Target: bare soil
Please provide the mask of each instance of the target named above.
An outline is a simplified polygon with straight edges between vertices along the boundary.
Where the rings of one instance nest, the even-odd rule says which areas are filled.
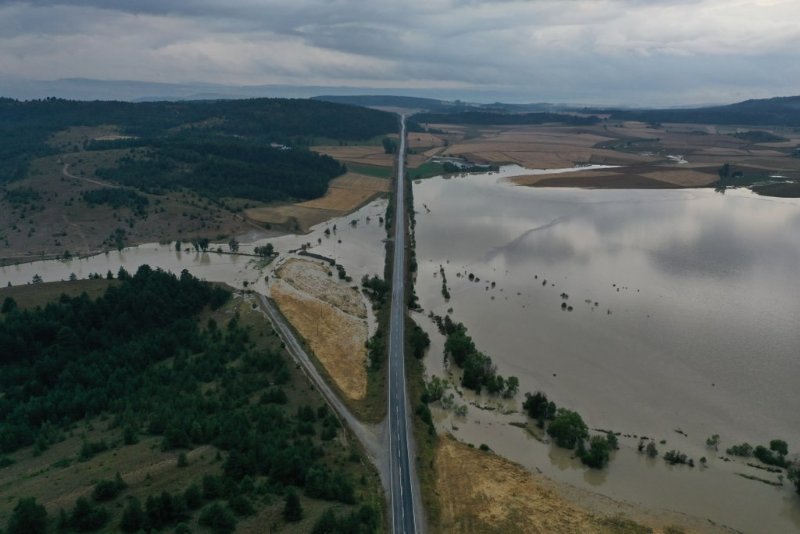
[[[688,168],[684,165],[656,166],[633,165],[614,169],[587,170],[560,174],[520,176],[510,179],[515,184],[529,186],[603,188],[655,188],[662,189],[684,187],[701,187],[708,186],[718,179],[715,169],[696,169]]]

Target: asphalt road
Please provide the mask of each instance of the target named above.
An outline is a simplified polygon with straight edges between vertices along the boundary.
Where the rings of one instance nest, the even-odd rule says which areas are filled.
[[[389,420],[387,431],[389,435],[389,455],[391,511],[392,530],[395,534],[406,533],[416,533],[419,529],[419,497],[415,493],[415,475],[410,433],[409,406],[406,394],[404,347],[404,333],[406,304],[405,295],[405,251],[406,239],[404,186],[405,172],[405,116],[401,120],[400,146],[398,152],[397,178],[395,186],[395,212],[393,221],[394,233],[394,253],[392,275],[392,296],[389,335],[389,402],[388,406]]]

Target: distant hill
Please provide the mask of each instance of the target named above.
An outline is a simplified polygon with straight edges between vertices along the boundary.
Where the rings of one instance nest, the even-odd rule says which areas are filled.
[[[506,113],[554,112],[564,109],[565,105],[544,103],[512,104],[497,102],[485,104],[481,103],[465,102],[458,100],[446,100],[406,96],[388,95],[324,95],[313,97],[313,99],[345,104],[367,107],[389,107],[419,109],[427,112],[438,113],[487,112]]]
[[[366,107],[389,107],[412,108],[431,110],[439,110],[454,106],[454,103],[436,99],[406,96],[380,95],[319,95],[311,98],[315,100]]]
[[[463,124],[486,125],[530,125],[554,123],[583,126],[599,123],[600,119],[596,116],[582,116],[566,114],[545,112],[537,113],[504,113],[489,111],[463,111],[454,113],[418,113],[411,117],[414,126],[420,123],[435,124]]]
[[[600,109],[585,108],[583,112],[609,114],[612,120],[632,120],[657,123],[701,123],[735,125],[792,126],[800,126],[800,96],[766,98],[764,99],[753,99],[729,105],[697,108],[691,109],[644,109],[634,110]]]

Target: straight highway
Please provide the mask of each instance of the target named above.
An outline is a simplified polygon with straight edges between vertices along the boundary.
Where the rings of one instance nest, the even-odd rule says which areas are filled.
[[[392,273],[392,294],[389,335],[388,402],[389,419],[387,431],[389,435],[389,454],[391,514],[392,531],[396,534],[415,533],[419,531],[419,495],[415,494],[415,465],[413,459],[409,417],[409,405],[406,395],[404,344],[404,331],[406,310],[405,281],[406,218],[404,196],[406,132],[405,117],[401,115],[401,126],[394,199],[395,214],[393,219],[394,239],[394,253]]]

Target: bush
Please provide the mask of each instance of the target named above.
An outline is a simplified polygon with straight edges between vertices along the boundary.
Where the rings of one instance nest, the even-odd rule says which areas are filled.
[[[249,500],[242,495],[238,495],[233,497],[229,501],[229,506],[233,512],[240,516],[249,516],[254,514],[255,510],[253,506]]]
[[[658,455],[658,451],[656,447],[655,442],[651,440],[647,445],[645,451],[646,449],[646,453],[650,458],[654,458]]]
[[[789,466],[789,464],[782,455],[776,455],[771,451],[760,445],[754,449],[753,455],[759,460],[765,464],[785,468]]]
[[[145,519],[145,515],[142,509],[139,501],[135,497],[131,497],[128,502],[123,514],[120,527],[124,532],[132,533],[137,532],[144,527]]]
[[[771,451],[773,451],[782,456],[786,456],[788,453],[788,446],[785,440],[775,439],[770,441],[769,447]]]
[[[748,457],[753,456],[753,447],[748,443],[741,443],[743,444],[733,446],[727,449],[726,448],[726,453],[733,456]]]
[[[664,454],[663,459],[671,465],[682,464],[687,464],[687,455],[675,450],[671,450]]]
[[[69,525],[75,530],[82,532],[88,532],[97,530],[105,526],[109,518],[109,513],[104,507],[95,507],[89,500],[84,497],[80,497],[76,502],[69,518]]]
[[[113,499],[127,487],[127,483],[125,483],[120,474],[117,472],[113,481],[101,481],[96,484],[93,490],[92,497],[94,501],[99,502],[109,501]]]
[[[22,498],[18,502],[10,516],[6,532],[9,534],[44,534],[47,530],[47,513],[44,507],[36,502],[36,498]]]
[[[579,445],[579,456],[583,464],[595,469],[601,469],[608,464],[610,456],[611,446],[607,438],[603,436],[593,436],[590,440],[590,445],[588,450],[583,450],[583,440]]]
[[[204,509],[201,513],[199,519],[199,524],[209,528],[216,534],[228,534],[234,531],[236,527],[236,520],[232,513],[225,507],[218,503],[214,503]]]
[[[555,441],[558,446],[569,449],[574,449],[580,440],[588,438],[588,428],[578,413],[564,408],[559,408],[554,419],[547,428],[547,432]]]
[[[285,496],[285,502],[283,510],[283,516],[286,521],[293,522],[297,522],[301,520],[303,516],[303,510],[298,495],[294,490],[290,489]]]
[[[199,509],[202,505],[202,495],[200,489],[196,484],[192,484],[185,490],[183,495],[185,504],[189,510],[194,510]]]

